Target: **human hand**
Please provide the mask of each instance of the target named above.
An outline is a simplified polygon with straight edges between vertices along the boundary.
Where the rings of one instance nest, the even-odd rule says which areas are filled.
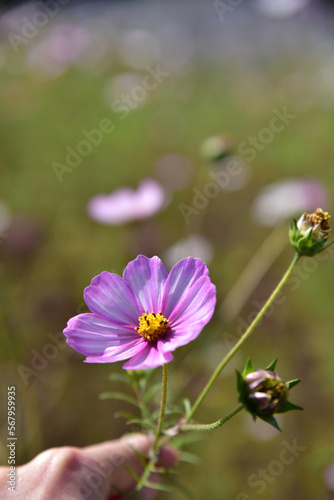
[[[66,447],[52,448],[41,453],[28,463],[16,468],[16,492],[8,492],[8,467],[0,467],[0,498],[16,498],[20,500],[121,500],[124,496],[118,491],[129,492],[134,490],[136,484],[127,470],[126,466],[131,468],[139,476],[142,472],[143,468],[135,452],[136,451],[147,457],[151,444],[150,440],[145,434],[130,434],[120,439],[82,448]],[[170,447],[166,446],[161,449],[158,465],[166,467],[170,467],[178,461],[177,451]],[[143,500],[153,500],[156,494],[155,490],[144,488],[141,492],[139,497]],[[150,481],[155,481],[158,479],[151,476]]]

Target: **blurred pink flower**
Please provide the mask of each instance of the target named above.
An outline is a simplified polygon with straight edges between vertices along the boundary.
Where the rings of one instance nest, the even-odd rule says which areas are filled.
[[[34,67],[42,71],[45,75],[52,76],[57,76],[63,73],[71,64],[75,64],[84,57],[89,47],[91,41],[89,33],[84,27],[71,23],[61,23],[51,28],[46,37],[35,45],[32,48],[28,54],[27,61],[29,66]]]
[[[265,226],[274,226],[279,223],[291,218],[294,216],[298,216],[303,212],[313,211],[320,206],[325,208],[328,203],[328,194],[323,184],[319,181],[315,179],[291,178],[293,179],[285,179],[268,185],[263,188],[255,199],[252,208],[252,214],[258,223]]]
[[[87,209],[89,216],[97,222],[110,225],[121,225],[136,220],[145,219],[151,217],[166,205],[166,195],[161,185],[153,179],[147,178],[142,181],[136,190],[128,187],[124,187],[117,189],[109,194],[100,194],[95,196],[88,202]]]
[[[332,462],[326,469],[324,473],[324,480],[327,487],[332,491],[334,491],[334,462]]]

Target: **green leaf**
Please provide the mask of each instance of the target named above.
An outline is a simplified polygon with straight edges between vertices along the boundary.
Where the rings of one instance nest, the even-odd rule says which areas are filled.
[[[184,406],[185,415],[186,417],[190,414],[191,410],[191,403],[189,399],[185,398],[182,401],[182,402]]]
[[[258,414],[258,418],[259,418],[267,423],[271,425],[279,431],[281,431],[281,430],[275,418],[276,417],[270,416],[259,416]]]
[[[276,359],[272,361],[265,369],[265,370],[274,371],[277,363],[278,359]]]
[[[158,483],[154,483],[150,481],[146,480],[148,481],[145,481],[144,486],[149,488],[152,489],[160,491],[171,492],[172,490],[171,488],[163,484]]]
[[[114,413],[114,417],[117,418],[125,418],[127,420],[131,420],[139,418],[137,416],[125,411],[118,411]]]
[[[144,392],[146,391],[146,388],[149,381],[155,371],[155,369],[149,369],[151,370],[147,370],[137,371],[135,372],[140,389]]]
[[[202,461],[199,457],[192,453],[183,451],[181,454],[180,459],[180,461],[188,463],[195,465],[199,465],[203,462]]]
[[[145,457],[143,453],[137,450],[137,449],[132,446],[128,445],[137,457],[138,460],[143,467],[144,469],[147,463],[147,457]]]
[[[99,399],[103,400],[106,399],[117,399],[125,401],[137,407],[139,407],[135,398],[126,394],[119,392],[104,392],[99,395]]]
[[[152,422],[149,420],[140,419],[136,418],[137,419],[132,419],[127,422],[127,425],[136,424],[138,424],[154,431],[156,430],[156,425]]]
[[[174,476],[171,484],[174,490],[178,491],[185,496],[188,500],[192,500],[194,499],[194,495],[192,491],[186,486],[178,481],[175,481]],[[168,475],[167,478],[168,480]]]
[[[149,388],[144,396],[144,399],[147,404],[153,397],[154,397],[157,392],[161,391],[161,383],[158,383],[153,385]]]
[[[130,385],[130,381],[128,376],[126,374],[120,373],[111,373],[113,374],[109,374],[108,379],[112,381],[119,381],[127,384]]]
[[[171,415],[175,415],[175,414],[183,416],[183,408],[177,405],[173,405],[168,407],[165,409],[165,415],[167,416]],[[156,420],[159,416],[160,413],[160,409],[158,409],[152,413],[151,416],[153,420]]]
[[[281,409],[280,409],[275,413],[284,413],[293,410],[303,410],[303,408],[297,405],[295,405],[289,401],[287,401]]]
[[[289,390],[291,389],[299,383],[301,382],[301,379],[296,379],[292,380],[287,382],[287,383]]]
[[[126,465],[123,465],[126,470],[128,471],[131,476],[135,481],[137,483],[139,483],[140,479],[140,478],[131,467],[125,464]]]
[[[184,433],[180,434],[174,438],[173,439],[173,443],[176,448],[181,449],[187,445],[203,441],[204,438],[202,433],[194,433],[188,432],[190,433]]]

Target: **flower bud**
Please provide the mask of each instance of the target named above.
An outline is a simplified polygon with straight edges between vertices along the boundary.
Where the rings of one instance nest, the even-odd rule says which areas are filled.
[[[291,225],[289,234],[291,243],[293,247],[300,256],[313,256],[324,250],[329,245],[326,245],[328,239],[331,231],[329,223],[330,216],[328,212],[324,212],[320,207],[314,213],[308,214],[305,212],[298,221],[294,220]]]
[[[234,141],[232,137],[228,134],[221,134],[214,136],[210,137],[203,142],[201,148],[201,154],[204,159],[212,162],[216,162],[233,154],[234,145]]]
[[[277,361],[272,362],[266,369],[261,369],[255,370],[252,365],[249,359],[242,374],[237,371],[239,400],[252,415],[255,420],[258,417],[280,430],[275,418],[272,416],[276,413],[281,413],[295,409],[302,409],[295,405],[288,401],[288,391],[300,381],[298,379],[286,382],[274,371]]]
[[[278,411],[285,404],[287,400],[288,386],[277,373],[267,370],[257,370],[250,373],[244,378],[245,389],[245,393],[248,405],[254,413],[261,415],[272,415]]]

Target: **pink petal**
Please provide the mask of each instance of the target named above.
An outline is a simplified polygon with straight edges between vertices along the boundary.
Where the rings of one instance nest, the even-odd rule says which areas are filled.
[[[92,363],[107,363],[120,361],[134,356],[140,352],[145,341],[141,337],[136,340],[117,347],[108,347],[105,351],[101,356],[93,356],[85,358],[85,362]]]
[[[178,347],[186,344],[195,339],[212,317],[216,302],[216,291],[215,286],[211,283],[210,278],[206,276],[201,276],[194,284],[183,299],[174,310],[169,318],[170,326],[170,331],[161,340],[164,344],[165,350],[173,351]]]
[[[124,271],[123,276],[124,280],[131,286],[140,302],[145,312],[149,313],[154,312],[158,313],[161,309],[164,286],[168,275],[166,270],[162,262],[158,257],[148,258],[140,254],[136,259],[128,264]]]
[[[134,327],[138,325],[138,317],[144,312],[140,306],[130,285],[118,275],[104,271],[99,275],[93,278],[92,283],[84,290],[84,298],[87,305],[94,314],[114,323],[124,323]]]
[[[189,257],[178,262],[172,269],[167,279],[162,304],[162,310],[164,315],[169,319],[173,311],[177,306],[177,305],[187,294],[192,285],[202,276],[207,276],[209,273],[207,266],[199,259]]]
[[[173,356],[170,352],[166,352],[162,343],[159,341],[157,342],[147,342],[143,349],[135,355],[127,362],[123,366],[124,369],[129,370],[138,370],[151,369],[160,366],[169,362],[173,360]]]
[[[72,347],[83,354],[93,356],[98,355],[102,355],[108,347],[124,345],[138,339],[138,334],[134,328],[127,326],[118,324],[114,324],[91,313],[84,313],[70,319],[67,326],[64,331],[64,334],[67,338],[67,343]]]

